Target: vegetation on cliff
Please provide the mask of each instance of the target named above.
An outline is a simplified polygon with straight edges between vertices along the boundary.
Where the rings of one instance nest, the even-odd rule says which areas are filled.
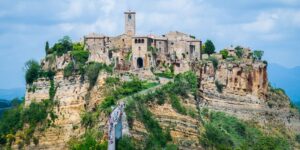
[[[173,108],[179,113],[183,114],[187,114],[187,109],[182,105],[177,96],[184,96],[182,97],[188,96],[189,93],[196,93],[197,82],[196,77],[191,71],[186,73],[177,75],[174,80],[174,82],[170,82],[154,92],[143,95],[134,96],[133,98],[129,100],[125,110],[130,128],[132,126],[134,119],[136,119],[143,123],[149,133],[145,139],[144,144],[144,149],[159,149],[167,147],[173,147],[168,144],[172,144],[172,138],[170,135],[170,129],[165,129],[163,130],[160,126],[158,122],[154,117],[152,113],[148,109],[148,104],[153,102],[161,105],[165,103],[169,98]]]
[[[201,136],[200,140],[204,147],[209,149],[213,148],[220,149],[251,149],[255,150],[266,149],[280,149],[282,150],[287,149],[287,150],[291,148],[287,140],[283,138],[279,137],[266,135],[255,126],[256,125],[249,122],[244,122],[234,117],[229,116],[222,112],[218,112],[208,111],[208,109],[204,109],[201,111],[201,115],[204,121],[204,131]]]
[[[37,127],[41,131],[50,126],[51,126],[56,117],[56,116],[53,111],[54,102],[50,100],[45,100],[39,103],[33,102],[27,107],[24,107],[24,104],[17,106],[12,109],[5,112],[1,118],[0,123],[0,144],[3,145],[12,146],[10,145],[14,142],[18,142],[17,144],[22,147],[22,145],[26,144],[30,144],[32,137],[34,139],[33,134]],[[15,140],[18,139],[22,139],[18,141]]]

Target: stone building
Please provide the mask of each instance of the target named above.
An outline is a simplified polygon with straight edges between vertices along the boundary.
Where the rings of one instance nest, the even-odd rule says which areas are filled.
[[[190,35],[176,31],[165,34],[161,36],[151,35],[136,35],[136,27],[135,12],[128,11],[124,13],[125,21],[125,29],[124,34],[115,37],[111,37],[97,34],[93,33],[88,35],[84,37],[84,42],[86,49],[90,51],[91,53],[89,61],[93,61],[100,62],[108,64],[114,64],[117,71],[118,70],[135,71],[137,72],[143,70],[143,71],[148,70],[149,71],[155,69],[159,70],[161,69],[163,70],[162,66],[168,66],[173,65],[176,73],[184,72],[190,68],[191,62],[200,60],[200,51],[202,43],[201,41]]]

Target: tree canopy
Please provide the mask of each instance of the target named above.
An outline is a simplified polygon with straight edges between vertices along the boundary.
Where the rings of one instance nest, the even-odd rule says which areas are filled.
[[[253,58],[256,60],[261,60],[264,53],[265,52],[260,50],[257,50],[253,51]]]
[[[25,63],[25,68],[26,72],[25,75],[26,83],[28,84],[32,84],[34,80],[35,80],[39,77],[40,67],[40,66],[38,62],[34,60],[30,60]]]
[[[211,54],[215,53],[215,47],[212,41],[211,40],[207,40],[205,43],[204,52],[205,53],[210,55]]]

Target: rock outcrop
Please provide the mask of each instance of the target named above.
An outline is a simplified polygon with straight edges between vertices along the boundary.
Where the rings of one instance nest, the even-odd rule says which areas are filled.
[[[286,133],[296,134],[296,133],[300,134],[300,117],[298,112],[290,107],[290,99],[283,93],[272,92],[270,87],[269,87],[267,75],[267,65],[262,62],[237,62],[219,61],[218,67],[215,69],[212,63],[203,64],[199,65],[197,72],[201,84],[199,90],[201,94],[200,108],[208,108],[217,111],[222,111],[237,117],[243,120],[258,122],[262,127],[271,125],[276,126],[280,126],[290,131]],[[221,92],[218,86],[221,86]]]

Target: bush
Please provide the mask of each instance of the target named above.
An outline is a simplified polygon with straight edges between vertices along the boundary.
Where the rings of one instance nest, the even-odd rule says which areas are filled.
[[[209,57],[209,60],[212,62],[215,72],[218,68],[218,64],[219,64],[218,60],[214,57]]]
[[[58,41],[58,43],[54,44],[54,46],[52,48],[52,52],[57,52],[55,53],[59,56],[61,56],[69,51],[72,51],[73,47],[72,41],[69,36],[64,36],[63,38]]]
[[[233,148],[233,141],[229,138],[228,137],[220,128],[220,127],[215,126],[212,124],[209,124],[205,125],[205,131],[202,138],[202,144],[206,147],[215,147],[217,149],[231,149],[232,146]]]
[[[95,123],[96,119],[96,118],[93,113],[89,112],[85,112],[85,113],[81,115],[81,124],[86,128],[93,127]]]
[[[86,73],[89,80],[90,86],[91,87],[93,87],[95,84],[98,78],[98,75],[100,71],[102,68],[102,64],[98,63],[91,63],[93,64],[89,64],[87,67]]]
[[[223,59],[227,59],[229,53],[228,52],[225,48],[224,50],[221,50],[220,53],[221,54]]]
[[[160,77],[169,78],[170,79],[174,77],[174,75],[171,71],[167,70],[169,71],[165,71],[160,73],[153,73],[157,76]]]
[[[26,62],[25,65],[25,69],[26,71],[25,76],[26,82],[27,84],[31,84],[36,80],[38,79],[41,68],[40,70],[40,66],[38,62],[34,60],[30,60]]]
[[[216,87],[218,92],[221,93],[223,92],[224,85],[222,84],[217,80],[215,81],[215,85]]]
[[[260,50],[257,50],[253,51],[253,59],[256,60],[261,60],[264,53],[265,52]]]
[[[209,55],[215,53],[215,47],[212,41],[210,40],[208,40],[205,42],[204,53]]]
[[[167,144],[166,149],[167,150],[178,150],[178,146],[174,144]]]
[[[74,68],[73,62],[70,62],[64,69],[64,77],[66,78],[72,76]]]
[[[96,131],[92,131],[88,130],[81,138],[82,139],[71,139],[68,143],[70,147],[71,150],[107,150],[108,146],[108,142],[107,141],[99,142],[101,140],[102,136],[102,134],[98,135],[96,134],[100,134]]]
[[[49,123],[53,122],[55,118],[54,118],[51,120],[48,119],[49,114],[54,114],[53,109],[53,105],[52,101],[48,100],[43,100],[42,102],[38,103],[32,102],[29,106],[29,107],[24,108],[23,105],[20,105],[4,112],[4,113],[0,119],[0,137],[5,137],[5,136],[9,134],[14,135],[17,131],[23,129],[24,124],[27,124],[25,134],[26,132],[26,137],[25,141],[28,145],[28,141],[30,144],[30,139],[34,136],[32,136],[37,126],[37,125],[41,125],[47,127],[49,126]],[[2,144],[4,144],[3,142],[6,142],[10,140],[4,140],[2,139]],[[0,139],[1,142],[1,138]]]
[[[300,134],[297,134],[296,136],[296,140],[299,144],[300,142]]]
[[[289,143],[284,139],[275,137],[263,136],[259,138],[257,143],[253,145],[252,145],[254,150],[289,150],[291,149]]]
[[[136,148],[136,147],[132,139],[133,138],[131,138],[128,136],[123,136],[121,139],[117,140],[116,145],[116,149],[119,150],[135,150]]]
[[[244,53],[243,48],[239,46],[237,46],[236,48],[235,46],[235,51],[238,58],[242,58]]]
[[[170,94],[170,99],[172,107],[179,113],[185,115],[187,114],[187,112],[185,108],[186,107],[181,106],[183,105],[181,104],[179,99],[176,95],[172,94],[171,96]]]
[[[148,149],[153,146],[155,147],[155,145],[163,147],[165,147],[168,140],[168,139],[166,135],[168,134],[164,133],[157,120],[154,119],[151,112],[143,105],[141,104],[139,105],[138,106],[138,110],[137,117],[145,126],[147,130],[150,134],[147,140],[146,141],[146,149]]]
[[[237,118],[229,116],[224,113],[220,112],[210,112],[208,115],[208,120],[204,126],[206,131],[202,134],[201,143],[206,147],[221,149],[252,149],[256,150],[265,149],[289,149],[290,145],[288,143],[286,139],[279,138],[275,137],[266,136],[259,130],[257,128],[237,119]]]
[[[73,59],[74,59],[76,63],[81,64],[85,64],[87,61],[89,57],[89,53],[88,51],[80,50],[75,50],[71,52],[71,55]]]
[[[54,97],[56,93],[56,89],[54,84],[54,80],[52,78],[50,81],[49,95],[50,100],[54,100]]]

